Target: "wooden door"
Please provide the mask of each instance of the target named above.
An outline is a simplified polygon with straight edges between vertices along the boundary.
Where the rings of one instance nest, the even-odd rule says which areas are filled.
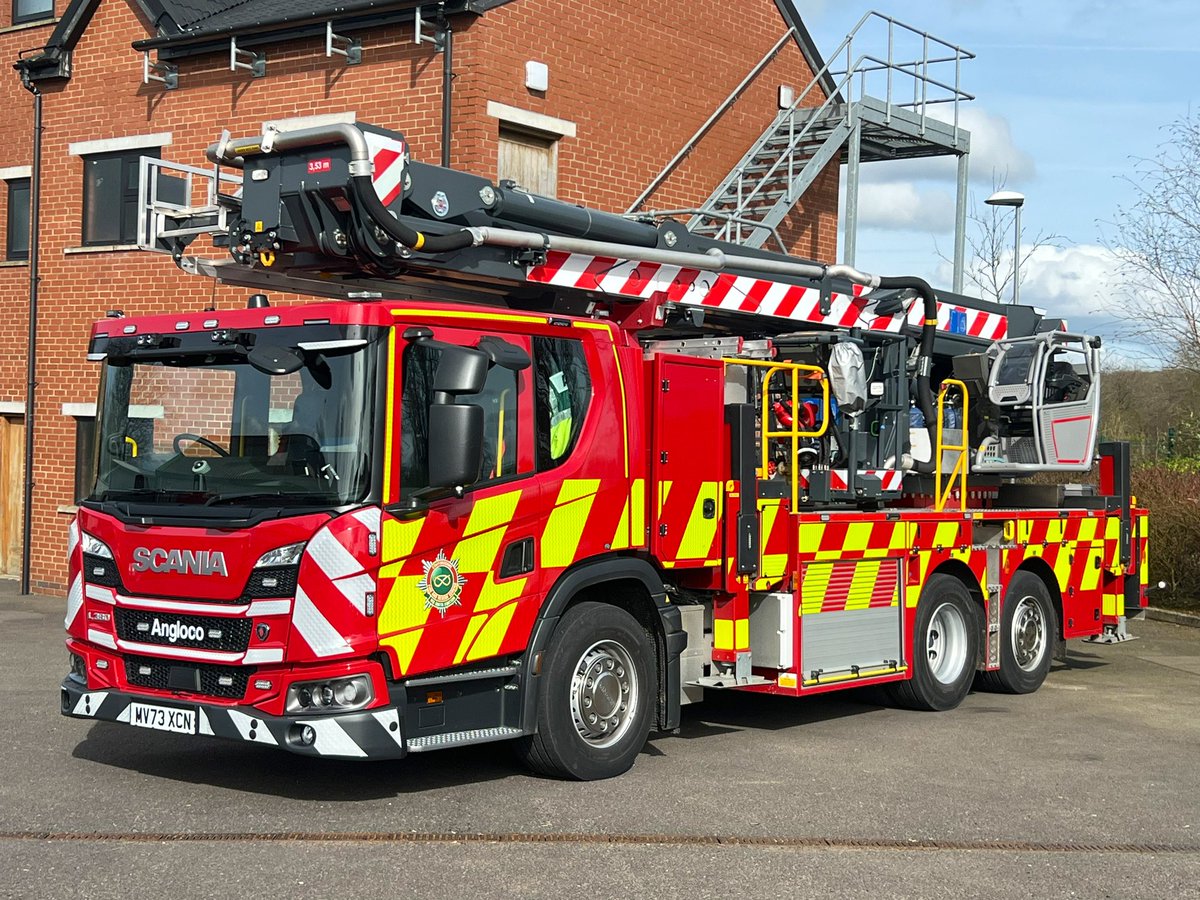
[[[511,179],[529,192],[555,198],[557,190],[557,144],[556,140],[502,127],[499,134],[498,159],[498,179]]]
[[[25,429],[23,417],[0,416],[0,577],[16,577],[20,572],[22,544],[22,512],[24,441]]]

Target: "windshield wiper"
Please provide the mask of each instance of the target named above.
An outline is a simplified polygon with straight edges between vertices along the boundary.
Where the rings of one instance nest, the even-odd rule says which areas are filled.
[[[311,493],[253,492],[248,492],[237,494],[215,495],[204,501],[204,506],[212,506],[226,504],[233,504],[242,501],[268,499],[274,502],[287,504],[297,502],[312,504],[337,502],[335,498],[327,494]]]

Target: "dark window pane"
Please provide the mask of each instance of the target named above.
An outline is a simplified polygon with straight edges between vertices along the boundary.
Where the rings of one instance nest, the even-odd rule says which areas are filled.
[[[96,471],[96,420],[92,418],[76,418],[75,490],[73,499],[77,502],[91,493]]]
[[[114,244],[120,242],[120,215],[113,214],[119,209],[121,194],[120,186],[121,162],[119,157],[106,156],[84,158],[84,214],[83,243],[88,244]]]
[[[30,183],[28,179],[20,179],[8,182],[6,242],[6,257],[11,260],[28,259],[30,232]]]
[[[137,241],[138,185],[141,156],[160,157],[157,147],[117,153],[89,156],[84,158],[84,219],[82,240],[85,245],[129,244]]]
[[[53,0],[13,0],[13,23],[28,21],[52,17],[54,8]]]

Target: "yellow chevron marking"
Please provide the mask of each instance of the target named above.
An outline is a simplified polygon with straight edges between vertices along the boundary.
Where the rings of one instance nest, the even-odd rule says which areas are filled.
[[[629,546],[634,547],[644,546],[646,542],[646,518],[645,479],[633,479],[630,492],[630,521]]]
[[[788,559],[787,553],[783,554],[764,554],[762,558],[760,572],[761,576],[760,580],[768,581],[777,579],[783,576],[786,570]]]
[[[673,482],[668,480],[658,482],[658,503],[657,513],[660,518],[667,501]]]
[[[415,628],[425,624],[431,611],[426,606],[424,595],[417,585],[423,576],[419,574],[398,577],[394,582],[388,598],[379,615],[378,630],[380,634],[390,634]]]
[[[1091,549],[1087,551],[1087,558],[1081,578],[1080,591],[1093,591],[1098,588],[1103,560],[1103,545],[1096,545]]]
[[[847,527],[845,539],[841,550],[858,552],[866,550],[871,538],[873,530],[873,524],[869,522],[854,522]]]
[[[399,667],[401,674],[406,673],[409,668],[422,632],[421,630],[415,630],[380,639],[382,646],[392,647],[397,653]]]
[[[1065,592],[1069,583],[1071,567],[1070,558],[1071,554],[1075,552],[1075,546],[1074,542],[1068,542],[1060,548],[1053,569],[1061,590]]]
[[[1102,595],[1102,615],[1107,617],[1119,615],[1117,608],[1117,603],[1118,595],[1114,594],[1106,593]]]
[[[496,655],[509,627],[517,606],[516,602],[511,602],[494,611],[479,633],[467,656],[467,660],[475,660]]]
[[[555,508],[551,512],[541,539],[541,562],[544,567],[564,567],[573,563],[599,484],[599,479],[579,479],[566,481],[561,486]]]
[[[735,650],[749,650],[749,622],[748,618],[741,618],[734,621],[735,631]]]
[[[804,523],[798,526],[798,536],[799,552],[804,555],[815,554],[819,549],[824,530],[824,525],[815,523]],[[767,521],[768,509],[772,525],[779,508],[777,504],[772,507],[763,507],[764,523],[764,534],[768,533],[765,526]]]
[[[480,499],[475,502],[463,534],[465,538],[510,522],[521,496],[521,490],[516,490]]]
[[[1049,542],[1059,542],[1063,540],[1065,536],[1065,520],[1060,519],[1048,521],[1047,525],[1046,540]]]
[[[1099,520],[1095,518],[1089,517],[1080,521],[1078,540],[1081,543],[1094,541],[1096,538]]]
[[[801,590],[801,616],[820,613],[827,590],[829,581],[833,571],[833,564],[812,564],[805,566]]]
[[[714,619],[713,626],[713,643],[714,649],[721,650],[733,650],[734,629],[732,619]]]
[[[845,608],[847,610],[867,608],[879,574],[882,561],[877,560],[860,561],[854,565],[854,572]]]
[[[952,549],[957,545],[959,534],[959,524],[956,522],[942,522],[937,525],[934,538],[933,545],[945,549]]]
[[[677,559],[694,560],[708,558],[722,516],[722,499],[720,495],[720,482],[703,482],[695,500],[676,555]],[[711,518],[705,518],[703,510],[705,500],[711,500],[716,506],[716,514]]]
[[[1119,517],[1115,516],[1106,517],[1105,540],[1115,540],[1119,538],[1120,532],[1120,522]]]
[[[629,524],[631,499],[627,497],[615,532],[612,539],[609,543],[609,547],[614,550],[623,549],[630,546],[629,540],[630,534]]]
[[[455,665],[463,661],[467,651],[482,627],[489,617],[487,613],[481,613],[473,616],[468,623],[467,628],[456,652],[454,660]]]
[[[894,524],[888,546],[890,550],[907,549],[910,545],[911,541],[909,539],[908,526],[904,524]]]
[[[382,532],[382,559],[387,562],[381,569],[381,577],[390,578],[398,574],[403,563],[412,553],[421,530],[425,522],[424,518],[409,520],[398,520],[384,517]]]

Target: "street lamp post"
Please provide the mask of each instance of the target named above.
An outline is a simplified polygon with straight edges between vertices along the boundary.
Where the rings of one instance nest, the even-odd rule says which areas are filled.
[[[1013,305],[1017,304],[1019,300],[1020,274],[1019,269],[1020,265],[1021,209],[1025,201],[1025,196],[1019,192],[1011,191],[997,191],[984,201],[988,205],[1014,208],[1015,212],[1014,235],[1014,246]]]

